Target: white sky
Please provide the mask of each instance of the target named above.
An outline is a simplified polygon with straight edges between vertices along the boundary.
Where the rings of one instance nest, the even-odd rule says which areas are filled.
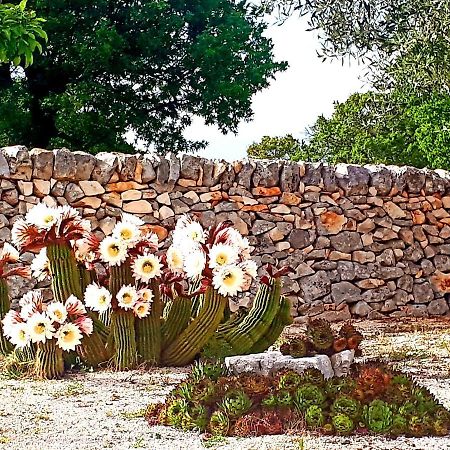
[[[365,86],[360,78],[364,68],[355,64],[342,66],[340,60],[323,62],[317,56],[316,51],[321,48],[315,33],[306,31],[306,20],[294,17],[280,27],[276,26],[270,27],[267,34],[273,39],[276,59],[288,61],[289,67],[285,72],[279,73],[268,88],[256,94],[253,100],[254,119],[250,122],[241,124],[237,134],[223,135],[216,127],[206,126],[200,118],[195,118],[192,125],[185,132],[186,137],[197,140],[206,139],[210,145],[198,155],[212,158],[218,158],[230,161],[245,157],[248,145],[261,139],[263,135],[280,136],[290,133],[297,137],[301,137],[305,129],[314,123],[317,117],[322,114],[329,116],[333,109],[333,100],[343,101],[354,92],[364,90]]]

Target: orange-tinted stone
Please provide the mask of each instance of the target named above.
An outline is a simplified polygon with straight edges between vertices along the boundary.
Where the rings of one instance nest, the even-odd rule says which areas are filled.
[[[257,196],[269,197],[272,196],[277,196],[281,195],[281,189],[278,187],[273,187],[269,188],[263,187],[257,187],[252,190],[253,194]]]
[[[268,211],[269,209],[267,205],[262,204],[259,204],[255,205],[247,205],[242,208],[242,211],[248,211],[259,212]]]
[[[148,224],[143,226],[144,231],[147,232],[151,232],[155,233],[158,237],[159,241],[165,240],[168,234],[168,233],[167,229],[161,226],[157,225],[152,225]]]

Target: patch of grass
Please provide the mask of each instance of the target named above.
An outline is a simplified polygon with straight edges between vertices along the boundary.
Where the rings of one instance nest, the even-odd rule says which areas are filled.
[[[85,386],[80,382],[72,382],[67,384],[64,388],[56,391],[52,394],[53,398],[57,398],[75,396],[83,395],[91,393],[91,391],[87,390]]]
[[[34,361],[20,361],[17,357],[17,355],[13,352],[0,360],[0,377],[4,379],[9,379],[13,380],[20,379],[31,376],[33,371],[34,365]]]
[[[127,411],[121,412],[121,416],[124,418],[129,419],[145,418],[146,408],[143,408],[135,411]]]

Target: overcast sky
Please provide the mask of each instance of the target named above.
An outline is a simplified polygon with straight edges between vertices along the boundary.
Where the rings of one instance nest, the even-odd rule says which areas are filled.
[[[306,31],[306,21],[293,16],[288,22],[281,26],[271,26],[266,34],[272,38],[275,46],[275,55],[278,60],[287,60],[290,68],[278,75],[268,88],[256,94],[253,100],[254,119],[250,122],[241,124],[236,135],[232,134],[223,135],[216,127],[206,126],[202,120],[197,118],[185,133],[186,137],[193,139],[206,139],[210,145],[199,154],[212,158],[222,158],[230,161],[242,158],[246,155],[246,148],[252,143],[261,139],[263,135],[280,136],[289,133],[297,137],[301,137],[306,127],[312,125],[317,117],[322,114],[329,116],[333,109],[333,100],[344,101],[350,94],[367,88],[361,78],[363,68],[355,64],[342,66],[340,61],[322,62],[315,53],[321,47],[314,33]]]

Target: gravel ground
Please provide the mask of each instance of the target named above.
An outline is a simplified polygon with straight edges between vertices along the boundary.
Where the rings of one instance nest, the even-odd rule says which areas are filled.
[[[316,436],[312,434],[300,436],[270,436],[258,438],[227,438],[222,441],[203,443],[199,434],[182,432],[166,427],[148,427],[142,415],[148,403],[161,400],[188,371],[187,369],[165,369],[142,372],[121,372],[71,373],[63,380],[54,381],[0,380],[0,450],[60,450],[136,449],[193,450],[202,448],[277,450],[285,449],[308,450],[367,450],[378,449],[401,450],[450,450],[450,438],[410,438],[388,439],[368,435],[355,437]],[[445,321],[410,321],[401,322],[362,322],[358,324],[367,337],[363,350],[368,357],[386,357],[395,365],[413,374],[419,382],[431,389],[446,406],[450,409],[450,336],[448,332],[450,323]],[[289,333],[296,333],[300,328],[290,328]]]

